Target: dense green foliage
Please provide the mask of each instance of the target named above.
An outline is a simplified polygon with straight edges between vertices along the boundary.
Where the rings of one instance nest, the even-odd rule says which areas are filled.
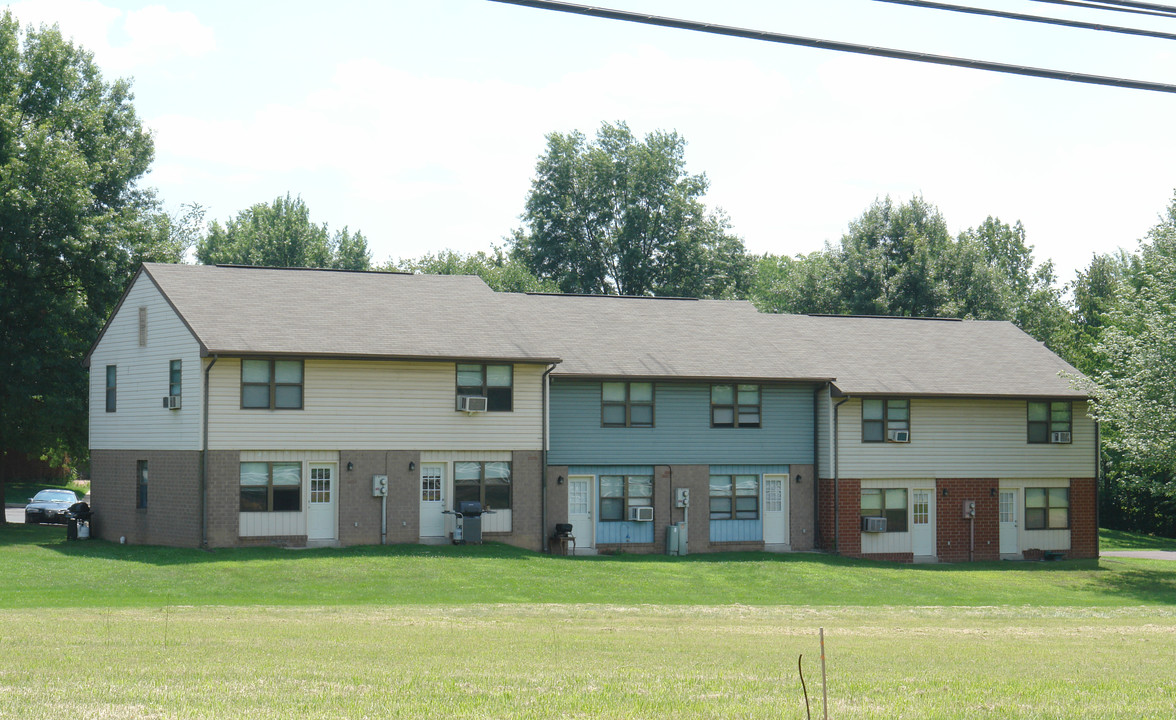
[[[217,220],[211,223],[205,236],[196,245],[197,260],[203,264],[232,264],[277,267],[308,267],[365,270],[371,267],[371,258],[366,239],[360,232],[350,233],[347,226],[331,234],[326,223],[316,225],[310,221],[308,207],[300,196],[292,199],[288,193],[284,198],[279,196],[271,203],[257,203],[221,225]]]
[[[396,262],[389,262],[379,269],[385,270],[428,274],[451,275],[477,275],[494,290],[502,292],[559,292],[558,287],[551,280],[540,280],[524,265],[498,248],[493,248],[491,253],[481,252],[465,255],[451,250],[428,254],[416,259],[402,259]]]
[[[526,230],[516,231],[511,241],[514,253],[538,278],[554,281],[562,292],[575,293],[709,297],[743,297],[752,269],[741,240],[730,234],[730,223],[721,212],[709,212],[701,200],[709,185],[705,175],[689,175],[685,169],[685,140],[674,132],[654,131],[638,142],[624,122],[602,125],[592,144],[580,132],[548,134],[546,152],[539,159],[523,216]]]
[[[59,463],[69,455],[85,457],[88,377],[81,361],[140,261],[179,261],[194,231],[192,214],[177,219],[161,212],[153,195],[137,186],[153,158],[153,141],[137,117],[127,81],[105,82],[90,53],[63,39],[57,28],[21,29],[7,9],[0,17],[0,451],[49,456]]]

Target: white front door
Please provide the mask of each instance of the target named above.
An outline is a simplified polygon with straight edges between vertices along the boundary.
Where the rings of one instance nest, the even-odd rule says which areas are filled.
[[[446,518],[442,513],[445,509],[445,464],[422,464],[420,478],[420,536],[427,538],[445,537],[446,529]]]
[[[787,492],[789,475],[763,475],[763,494],[764,498],[763,513],[763,541],[766,545],[771,544],[777,545],[790,543],[789,533]]]
[[[310,464],[309,469],[310,476],[307,521],[307,532],[308,540],[333,540],[337,538],[336,510],[338,489],[334,482],[335,464]]]
[[[913,489],[912,494],[912,552],[914,556],[936,556],[935,501],[935,494],[933,490],[927,489]]]
[[[568,481],[568,521],[572,526],[572,533],[576,540],[576,548],[594,548],[594,502],[592,489],[594,484],[593,476],[569,476]]]
[[[1015,490],[999,490],[999,550],[1001,555],[1010,555],[1020,553],[1018,537],[1018,507],[1017,498],[1019,493]]]

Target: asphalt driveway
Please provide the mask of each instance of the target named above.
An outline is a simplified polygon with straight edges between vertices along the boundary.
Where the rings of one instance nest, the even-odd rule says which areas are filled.
[[[1103,551],[1099,554],[1103,557],[1119,557],[1138,558],[1167,560],[1176,561],[1176,551],[1140,550],[1138,551]]]

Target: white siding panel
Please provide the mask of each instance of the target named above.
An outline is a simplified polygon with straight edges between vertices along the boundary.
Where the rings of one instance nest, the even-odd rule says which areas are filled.
[[[89,399],[89,445],[90,449],[199,450],[201,446],[201,364],[199,344],[146,274],[140,273],[91,356]],[[182,360],[182,409],[170,411],[161,404],[169,389],[170,360]],[[117,409],[113,414],[105,411],[106,365],[117,365]],[[145,348],[139,345],[139,314],[142,307],[147,309],[147,340]]]
[[[1026,400],[912,398],[911,403],[911,443],[862,443],[861,438],[861,401],[854,397],[840,407],[838,420],[840,476],[844,478],[891,478],[895,477],[974,478],[1094,477],[1095,424],[1087,415],[1086,403],[1075,401],[1073,408],[1073,442],[1067,445],[1029,444],[1027,440]]]
[[[912,534],[907,532],[869,533],[861,532],[862,554],[880,553],[907,553],[912,552]],[[935,485],[933,480],[927,481],[898,480],[896,479],[862,481],[861,488],[906,488],[908,492],[907,520],[909,529],[911,522],[911,490],[916,487],[929,487],[934,491]]]
[[[304,365],[304,410],[244,410],[240,408],[240,359],[221,358],[211,372],[209,448],[232,449],[255,447],[292,450],[309,447],[347,449],[412,450],[426,448],[434,450],[536,450],[541,448],[541,377],[545,366],[514,365],[514,412],[463,413],[455,411],[455,363],[307,359]]]
[[[477,462],[511,462],[513,458],[511,451],[486,451],[475,450],[471,451],[421,451],[421,463]]]
[[[421,463],[445,464],[445,487],[444,494],[446,510],[454,510],[454,462],[512,462],[513,454],[507,451],[444,451],[432,450],[421,452]],[[482,533],[501,532],[511,532],[513,525],[512,510],[495,510],[493,514],[482,515]],[[445,533],[450,534],[455,530],[456,518],[452,515],[445,515]],[[512,493],[512,502],[518,502],[519,498]]]
[[[306,512],[282,512],[278,513],[260,512],[239,513],[239,536],[246,537],[298,536],[306,535]]]
[[[1024,489],[1028,487],[1070,487],[1069,478],[1002,479],[998,482],[1001,489],[1016,489],[1018,493],[1017,505],[1019,514],[1017,521],[1019,549],[1023,552],[1030,549],[1049,550],[1068,550],[1071,546],[1071,530],[1026,530],[1024,518],[1025,512]]]

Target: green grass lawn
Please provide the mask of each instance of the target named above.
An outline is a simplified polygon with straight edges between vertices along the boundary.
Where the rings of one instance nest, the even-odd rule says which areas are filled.
[[[1153,550],[1176,551],[1176,538],[1167,538],[1133,532],[1113,530],[1102,528],[1100,532],[1100,550]]]
[[[1176,718],[1176,563],[1130,559],[910,567],[815,555],[629,556],[602,558],[552,558],[500,546],[200,551],[63,541],[63,528],[11,526],[0,531],[0,718],[79,717],[142,718],[591,718],[804,718],[804,703],[795,665],[801,653],[815,717],[820,717],[819,627],[826,628],[831,718]],[[50,703],[49,684],[80,692]]]
[[[74,491],[80,499],[88,492],[89,486],[88,481],[21,481],[7,480],[4,487],[4,504],[24,505],[39,491],[45,489],[66,489]]]

